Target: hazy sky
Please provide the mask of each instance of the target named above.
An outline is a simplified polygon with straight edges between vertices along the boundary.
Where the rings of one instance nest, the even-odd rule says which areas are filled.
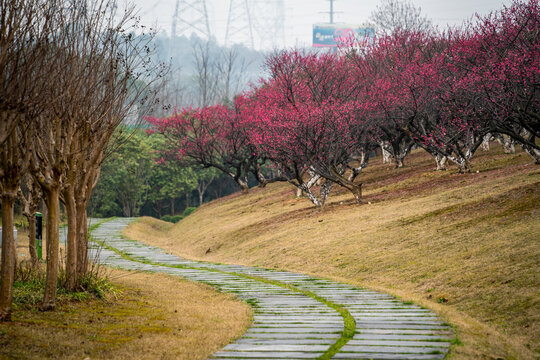
[[[329,4],[329,0],[285,0],[285,34],[287,46],[311,46],[312,38],[312,24],[320,22],[328,22],[328,18]],[[423,14],[432,19],[435,24],[444,28],[447,24],[456,25],[469,18],[475,13],[486,14],[493,10],[500,9],[503,4],[509,5],[512,0],[413,0],[414,4],[421,7]],[[139,13],[144,24],[151,25],[157,24],[160,29],[170,32],[172,17],[174,11],[176,0],[131,0],[140,9]],[[363,24],[380,1],[377,0],[334,0],[335,22],[343,22],[353,24]],[[218,41],[223,44],[230,0],[206,0],[212,30]]]

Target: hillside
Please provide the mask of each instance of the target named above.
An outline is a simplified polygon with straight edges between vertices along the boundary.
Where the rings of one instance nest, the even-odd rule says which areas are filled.
[[[488,153],[478,152],[473,161],[471,174],[457,174],[455,167],[445,172],[435,172],[432,158],[418,149],[407,158],[405,168],[396,170],[382,164],[380,158],[374,159],[361,178],[364,183],[364,205],[354,205],[350,193],[332,189],[327,206],[321,211],[315,209],[307,199],[294,197],[294,188],[287,184],[274,184],[262,189],[253,189],[248,195],[236,194],[207,204],[174,226],[147,217],[126,230],[126,236],[160,246],[174,253],[189,258],[283,269],[308,273],[384,291],[421,304],[434,310],[455,326],[462,344],[452,347],[452,359],[482,358],[531,359],[540,355],[540,281],[538,272],[540,261],[540,167],[532,164],[530,158],[521,151],[506,156],[497,145]]]

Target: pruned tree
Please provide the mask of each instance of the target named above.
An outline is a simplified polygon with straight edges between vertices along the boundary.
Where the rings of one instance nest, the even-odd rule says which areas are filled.
[[[87,13],[83,15],[85,28],[92,29],[90,33],[80,37],[77,41],[87,47],[79,46],[81,65],[79,74],[80,86],[86,91],[79,91],[81,101],[71,106],[76,106],[77,115],[74,119],[80,131],[74,149],[74,165],[71,169],[73,186],[67,187],[68,191],[74,191],[75,207],[71,214],[75,219],[75,239],[73,251],[78,256],[72,255],[72,260],[77,264],[67,271],[69,285],[78,285],[87,272],[88,267],[87,250],[87,220],[86,211],[91,193],[97,182],[103,162],[113,149],[120,145],[127,128],[116,132],[123,122],[128,122],[130,126],[136,126],[142,117],[135,110],[152,111],[152,107],[159,104],[156,97],[168,68],[162,64],[153,62],[151,57],[153,50],[152,40],[156,33],[151,32],[136,35],[132,32],[139,27],[134,7],[130,6],[122,12],[118,14],[116,1],[95,0],[90,7],[83,8]],[[76,281],[69,280],[69,276],[76,277]]]
[[[464,88],[461,80],[466,76],[467,72],[450,64],[449,50],[455,44],[449,39],[442,39],[431,34],[403,31],[397,31],[390,35],[379,38],[370,46],[366,54],[352,58],[359,72],[359,77],[370,79],[370,98],[374,103],[374,110],[369,116],[378,129],[376,133],[377,138],[388,143],[387,150],[396,154],[396,166],[403,166],[399,162],[408,152],[413,144],[426,150],[437,160],[438,168],[443,168],[442,159],[449,159],[457,164],[461,172],[470,172],[470,159],[481,143],[488,130],[483,121],[486,115],[474,92]]]
[[[520,145],[534,159],[536,164],[540,164],[540,147],[537,140],[540,136],[540,117],[539,113],[540,95],[540,52],[538,38],[540,23],[540,6],[537,0],[514,1],[511,5],[484,17],[480,17],[466,29],[456,34],[453,40],[454,44],[451,64],[466,73],[461,82],[462,88],[469,98],[475,96],[485,112],[484,121],[490,132],[507,135]]]
[[[11,307],[13,296],[13,287],[15,275],[16,257],[15,241],[13,232],[14,226],[14,204],[20,184],[22,176],[26,173],[29,163],[29,153],[25,150],[25,145],[30,143],[33,135],[31,129],[25,129],[19,125],[10,133],[0,149],[0,186],[2,206],[2,252],[0,298],[0,321],[11,321]]]
[[[256,109],[253,114],[256,131],[252,132],[254,141],[262,155],[267,157],[280,168],[282,176],[305,193],[316,206],[322,206],[332,183],[337,184],[351,191],[357,202],[361,202],[361,183],[355,180],[367,164],[368,156],[359,162],[359,153],[363,151],[369,152],[376,144],[371,141],[370,130],[364,121],[364,115],[370,104],[364,101],[362,84],[354,81],[350,64],[346,59],[340,59],[330,54],[318,55],[295,52],[285,52],[270,57],[268,61],[271,77],[253,96],[254,100],[252,107]],[[325,178],[319,199],[311,191],[312,183],[318,182],[318,177]]]
[[[167,148],[171,149],[171,155],[179,161],[183,161],[195,165],[201,165],[205,167],[213,167],[223,172],[232,178],[243,191],[248,191],[248,176],[256,157],[248,139],[246,128],[235,117],[234,112],[222,105],[194,109],[188,108],[162,119],[154,118],[147,119],[154,126],[155,130],[163,134],[168,140]]]
[[[48,85],[46,81],[51,74],[49,50],[48,42],[54,29],[53,21],[55,8],[58,4],[53,0],[49,3],[41,0],[1,0],[0,5],[0,73],[1,78],[0,93],[0,188],[2,195],[2,215],[3,227],[0,299],[0,321],[9,321],[11,317],[11,309],[16,258],[13,230],[13,207],[22,176],[26,173],[30,163],[30,155],[35,135],[33,119],[41,114],[42,94]]]
[[[68,159],[77,129],[74,122],[63,113],[65,109],[54,106],[50,106],[38,119],[34,120],[36,128],[36,137],[33,145],[32,172],[44,195],[47,208],[46,235],[47,272],[44,296],[42,306],[43,310],[51,310],[55,308],[59,259],[59,232],[60,210],[60,193],[62,185],[62,177],[64,173],[64,167]],[[70,248],[69,239],[67,248]],[[60,114],[55,111],[60,111]]]
[[[145,78],[152,71],[146,55],[152,51],[148,44],[152,37],[143,36],[137,37],[128,31],[136,25],[132,7],[118,16],[116,2],[104,0],[87,1],[83,0],[72,0],[57,9],[54,16],[55,30],[49,39],[50,45],[47,50],[55,77],[48,79],[46,91],[42,94],[43,108],[40,116],[32,119],[37,135],[33,143],[32,173],[44,194],[48,210],[47,221],[47,279],[42,308],[46,310],[55,308],[58,261],[59,196],[65,204],[68,218],[67,256],[66,267],[67,288],[73,290],[87,271],[86,208],[90,194],[99,176],[99,171],[116,129],[130,112],[138,101],[152,99],[152,93],[147,91],[153,77]]]
[[[51,1],[49,8],[45,2],[40,0],[0,0],[0,57],[0,78],[2,79],[0,87],[0,144],[3,144],[12,133],[25,115],[36,107],[40,99],[34,95],[43,91],[44,77],[49,76],[46,70],[46,63],[48,59],[45,55],[47,39],[52,29],[51,19],[53,15],[52,7],[58,6],[55,0]]]
[[[18,192],[18,197],[23,206],[22,212],[28,221],[29,227],[28,239],[29,241],[29,252],[32,264],[35,269],[37,269],[39,262],[35,241],[36,237],[36,214],[41,198],[41,192],[39,186],[29,173],[26,174]]]

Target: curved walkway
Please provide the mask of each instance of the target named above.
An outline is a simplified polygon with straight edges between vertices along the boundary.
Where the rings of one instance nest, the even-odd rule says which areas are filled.
[[[430,311],[409,303],[404,303],[388,295],[345,284],[291,272],[269,270],[237,265],[227,265],[188,260],[165,252],[164,250],[124,238],[121,234],[124,228],[135,219],[118,218],[98,224],[91,232],[93,239],[89,256],[103,264],[124,269],[161,272],[208,284],[222,291],[233,293],[254,307],[254,323],[241,339],[228,345],[211,357],[215,359],[296,359],[319,358],[352,359],[444,359],[454,335],[453,330]]]

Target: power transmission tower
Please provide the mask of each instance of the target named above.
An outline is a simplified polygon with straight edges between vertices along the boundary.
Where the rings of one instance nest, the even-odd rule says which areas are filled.
[[[230,0],[229,5],[229,11],[225,36],[225,45],[227,46],[233,43],[241,43],[252,49],[254,48],[253,27],[249,1],[247,0]]]
[[[253,8],[253,19],[255,31],[258,37],[259,41],[258,47],[261,49],[285,48],[285,9],[284,0],[252,0]]]
[[[202,38],[208,40],[212,37],[206,4],[206,0],[176,0],[175,10],[172,17],[171,34],[171,39],[179,35],[184,35],[189,36],[193,33]]]
[[[338,13],[343,13],[341,12],[336,12],[334,9],[334,1],[337,1],[335,0],[328,0],[329,2],[330,8],[328,12],[321,12],[324,13],[328,13],[329,15],[329,24],[333,24],[335,23],[334,18],[335,20],[334,15]]]

